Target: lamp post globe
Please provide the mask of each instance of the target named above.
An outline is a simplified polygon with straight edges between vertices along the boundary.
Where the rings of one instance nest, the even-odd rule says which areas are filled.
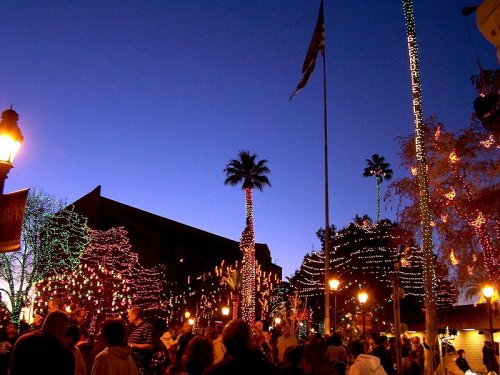
[[[2,195],[4,190],[4,183],[11,168],[13,168],[13,162],[16,155],[19,150],[24,138],[19,128],[17,122],[20,116],[11,108],[3,112],[2,112],[0,124],[0,195]]]

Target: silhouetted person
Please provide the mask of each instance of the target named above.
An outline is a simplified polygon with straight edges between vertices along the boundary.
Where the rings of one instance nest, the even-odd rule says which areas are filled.
[[[69,319],[65,312],[59,310],[49,313],[41,329],[26,334],[20,337],[14,346],[10,371],[10,375],[46,374],[57,375],[70,375],[74,374],[75,368],[75,360],[73,354],[64,344],[66,331],[68,327]]]
[[[204,375],[265,375],[270,375],[278,373],[276,368],[266,360],[264,356],[255,348],[250,328],[248,324],[240,318],[229,322],[223,331],[223,340],[227,351],[223,360],[205,370]]]
[[[465,373],[467,371],[472,371],[466,359],[465,358],[465,351],[462,349],[461,349],[457,351],[458,358],[456,359],[456,363],[459,368]]]

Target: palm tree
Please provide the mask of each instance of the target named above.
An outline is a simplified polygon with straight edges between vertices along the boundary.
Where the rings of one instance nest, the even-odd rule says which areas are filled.
[[[384,157],[377,154],[373,154],[371,160],[366,158],[367,166],[364,170],[363,177],[369,177],[376,176],[377,192],[377,223],[380,222],[380,186],[383,180],[387,181],[391,179],[393,172],[390,168],[390,164],[384,161]]]
[[[232,318],[236,320],[238,316],[238,312],[240,301],[240,296],[242,284],[242,276],[240,272],[236,270],[232,270],[232,271],[228,273],[228,276],[224,276],[223,279],[228,287],[229,288],[232,302]]]
[[[231,159],[224,170],[226,175],[225,184],[235,186],[241,183],[245,193],[246,226],[242,234],[240,246],[243,252],[242,273],[242,316],[245,321],[253,326],[255,319],[255,271],[256,267],[255,256],[255,242],[253,222],[253,189],[256,188],[262,192],[265,185],[271,186],[269,179],[266,175],[270,173],[270,169],[266,166],[267,160],[265,159],[256,162],[257,154],[252,154],[248,151],[240,151],[237,159]]]

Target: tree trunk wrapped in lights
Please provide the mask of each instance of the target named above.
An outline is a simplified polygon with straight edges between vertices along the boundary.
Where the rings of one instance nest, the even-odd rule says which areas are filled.
[[[422,123],[423,119],[422,100],[418,56],[418,48],[416,36],[416,32],[412,1],[410,0],[403,0],[404,16],[405,16],[411,78],[413,114],[414,114],[415,138],[418,182],[420,197],[420,212],[422,232],[424,263],[424,278],[425,300],[427,343],[429,344],[428,359],[432,359],[426,361],[426,373],[430,375],[434,372],[436,365],[433,360],[437,342],[437,322],[435,292],[436,280],[434,265],[434,253],[432,236],[431,217],[429,207],[429,196],[428,181],[425,146],[424,133]]]

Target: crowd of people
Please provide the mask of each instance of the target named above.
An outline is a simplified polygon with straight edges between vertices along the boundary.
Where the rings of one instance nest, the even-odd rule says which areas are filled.
[[[403,338],[398,344],[394,337],[379,336],[352,340],[343,336],[340,331],[330,336],[323,336],[317,333],[305,340],[296,338],[290,326],[286,324],[268,331],[260,320],[253,327],[240,319],[233,320],[224,326],[208,327],[196,333],[188,320],[179,327],[172,327],[159,333],[156,326],[143,317],[143,313],[139,307],[129,308],[126,320],[120,317],[108,318],[99,325],[95,339],[89,336],[86,325],[87,312],[79,307],[67,314],[61,300],[55,299],[49,302],[47,316],[35,315],[32,326],[21,329],[14,324],[7,325],[0,342],[0,375],[40,374],[69,375],[220,375],[228,374],[287,375],[397,375],[397,349],[401,354],[401,371],[403,375],[422,375],[424,370],[424,353],[427,346],[419,337]],[[490,346],[487,341],[483,350],[483,360],[489,371],[498,371],[494,350],[490,351]],[[456,364],[463,373],[471,369],[465,357],[463,349],[456,351]]]

